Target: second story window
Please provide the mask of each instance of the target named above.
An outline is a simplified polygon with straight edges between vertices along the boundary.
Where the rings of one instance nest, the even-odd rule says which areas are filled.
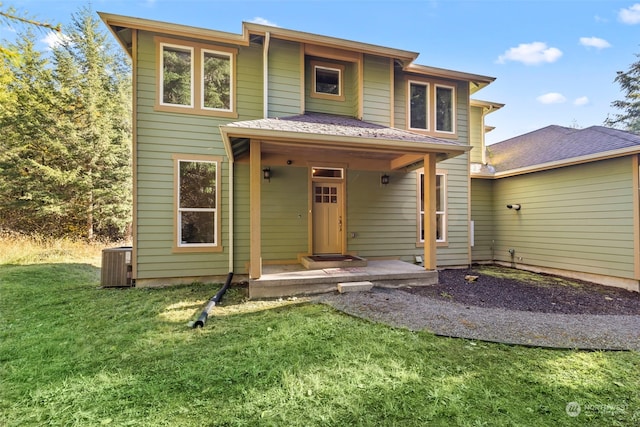
[[[453,100],[454,89],[451,87],[436,85],[436,131],[441,132],[454,133],[454,98]]]
[[[193,76],[193,48],[162,44],[161,70],[162,74],[160,93],[162,97],[162,104],[187,107],[193,107],[193,92],[192,88]]]
[[[311,97],[344,101],[344,66],[337,64],[325,63],[314,61],[312,61],[312,78],[313,85],[311,93]]]
[[[422,131],[437,135],[441,135],[445,134],[450,137],[456,135],[455,104],[455,87],[439,84],[420,81],[408,81],[408,98],[407,127],[413,130]]]
[[[156,110],[164,111],[211,115],[226,117],[236,117],[234,94],[235,90],[235,79],[234,74],[236,49],[217,47],[212,47],[195,43],[182,45],[179,40],[158,39],[159,68],[158,73],[158,98],[156,102]]]
[[[410,128],[428,130],[429,128],[429,85],[415,82],[409,82],[410,124]]]

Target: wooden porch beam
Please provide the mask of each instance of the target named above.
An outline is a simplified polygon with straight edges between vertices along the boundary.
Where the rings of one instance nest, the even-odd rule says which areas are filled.
[[[257,279],[261,277],[262,270],[261,247],[261,189],[262,181],[261,158],[261,141],[252,139],[250,142],[250,256],[249,275],[250,279]]]
[[[424,218],[424,266],[425,270],[437,270],[436,247],[436,230],[437,226],[436,219],[436,154],[426,154],[424,157],[424,172],[423,176],[424,182]]]
[[[422,160],[424,156],[420,155],[410,154],[406,154],[391,160],[390,165],[390,170],[396,170],[401,168],[412,164]]]

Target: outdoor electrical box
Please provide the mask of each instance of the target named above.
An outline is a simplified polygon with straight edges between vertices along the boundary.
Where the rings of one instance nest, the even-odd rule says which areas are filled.
[[[119,247],[117,248],[106,248],[102,252],[101,285],[104,287],[129,287],[133,286],[132,275],[132,247]]]

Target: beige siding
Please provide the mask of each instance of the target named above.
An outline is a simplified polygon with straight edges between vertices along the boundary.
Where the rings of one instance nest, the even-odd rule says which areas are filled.
[[[301,102],[301,95],[303,92],[303,77],[301,74],[303,56],[301,52],[299,43],[285,41],[276,39],[271,41],[269,52],[269,117],[285,117],[300,114],[304,111]]]
[[[472,248],[472,262],[482,262],[493,261],[493,247],[494,231],[493,208],[493,184],[492,180],[475,179],[471,179],[471,219],[474,223],[474,245]]]
[[[136,241],[137,251],[137,279],[157,279],[173,277],[190,277],[212,275],[225,275],[228,271],[228,257],[226,251],[221,253],[172,253],[174,234],[174,187],[173,154],[194,154],[219,156],[224,158],[225,154],[218,126],[231,120],[213,117],[174,113],[158,112],[153,110],[156,94],[156,51],[152,33],[139,32],[137,106],[137,173],[136,188],[138,197]],[[237,57],[237,108],[240,120],[259,118],[262,114],[261,61],[261,46],[240,48]],[[222,196],[220,210],[221,246],[226,246],[228,242],[228,196],[227,192],[228,162],[222,161],[219,188]]]
[[[495,258],[499,261],[575,271],[633,279],[633,209],[632,168],[631,159],[627,157],[497,180],[494,184],[495,240]],[[519,203],[523,206],[520,211],[506,209],[508,203]],[[513,260],[509,253],[509,249],[516,251]]]
[[[390,122],[391,96],[390,86],[391,82],[389,59],[370,55],[365,55],[364,60],[364,86],[363,90],[364,110],[363,120],[385,126],[389,126]]]

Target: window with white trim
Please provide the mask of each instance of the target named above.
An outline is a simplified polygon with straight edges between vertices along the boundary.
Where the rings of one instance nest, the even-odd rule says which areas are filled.
[[[317,61],[311,61],[312,73],[312,84],[311,97],[341,101],[345,101],[344,88],[344,78],[345,66],[338,64],[321,62]]]
[[[177,247],[181,248],[190,247],[215,247],[219,245],[218,238],[218,161],[206,160],[176,159],[177,192],[176,196],[177,202]]]
[[[409,127],[412,129],[429,130],[429,83],[409,82],[409,100],[410,108],[409,121],[410,119]]]
[[[166,105],[186,107],[193,107],[193,79],[194,73],[193,52],[193,48],[162,43],[161,48],[161,83],[160,91],[161,97],[160,105]]]
[[[156,109],[161,111],[178,112],[211,115],[227,117],[236,117],[234,94],[235,88],[234,73],[236,49],[196,44],[181,44],[176,40],[157,38],[159,59],[158,82],[158,99],[156,103]]]
[[[418,131],[431,133],[437,135],[455,136],[456,132],[455,99],[455,87],[441,84],[431,83],[423,81],[408,80],[407,88],[407,128]]]
[[[439,132],[454,133],[454,128],[455,100],[454,97],[455,91],[453,87],[440,85],[435,85],[435,110],[436,118],[435,122],[436,126],[436,131]]]
[[[446,178],[446,174],[441,172],[436,172],[436,179],[436,242],[441,243],[446,242],[447,236],[447,223]],[[418,176],[420,192],[420,197],[418,201],[418,215],[419,219],[418,232],[420,242],[424,242],[424,221],[425,217],[424,204],[424,172],[419,172]]]

